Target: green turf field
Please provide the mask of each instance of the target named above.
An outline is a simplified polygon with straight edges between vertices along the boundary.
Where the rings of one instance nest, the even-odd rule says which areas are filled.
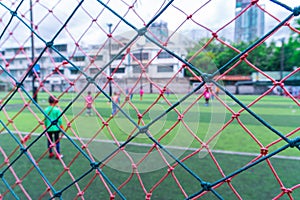
[[[231,118],[232,114],[215,100],[212,101],[210,106],[206,107],[201,100],[189,110],[185,109],[198,97],[194,95],[175,108],[180,112],[184,114],[184,124],[180,123],[172,128],[172,133],[162,138],[161,137],[164,133],[172,127],[177,120],[179,114],[172,110],[168,113],[158,120],[154,120],[168,109],[169,105],[161,99],[144,115],[143,120],[145,125],[154,122],[148,129],[155,139],[160,139],[161,144],[175,146],[186,146],[198,148],[199,144],[187,130],[186,125],[202,140],[206,142],[214,133],[222,128]],[[274,129],[284,135],[288,134],[299,127],[300,110],[298,106],[288,98],[277,96],[266,96],[249,108]],[[84,111],[79,117],[73,118],[83,109],[84,101],[82,97],[76,100],[66,112],[66,116],[68,120],[72,120],[72,127],[74,131],[79,137],[86,138],[92,138],[98,130],[102,133],[97,135],[97,139],[108,140],[112,139],[106,127],[103,127],[102,121],[107,121],[111,113],[111,106],[103,96],[98,97],[94,105],[102,119],[95,116],[90,117],[86,116]],[[127,118],[129,117],[134,123],[138,124],[137,112],[142,113],[153,104],[157,97],[156,93],[151,95],[145,95],[143,101],[140,101],[138,95],[134,96],[132,101],[134,106],[127,104],[122,108],[127,115],[125,117],[121,112],[109,122],[109,127],[116,138],[120,141],[125,141],[133,134],[137,132],[133,123]],[[220,132],[220,136],[214,139],[210,144],[214,149],[243,152],[260,153],[260,147],[238,122],[234,120]],[[14,122],[20,132],[32,132],[35,127],[39,127],[34,132],[42,132],[42,128],[31,112],[25,108],[21,113],[16,115],[20,110],[22,106],[20,98],[16,97],[6,105],[7,115],[12,119],[15,115]],[[268,129],[246,111],[243,111],[239,117],[240,122],[260,141],[261,145],[266,146],[280,137],[277,134]],[[63,96],[59,104],[63,110],[75,97],[75,94],[70,93]],[[234,112],[238,112],[242,108],[227,97],[221,97]],[[250,95],[246,96],[236,96],[243,104],[247,105],[257,98],[257,96]],[[45,93],[40,93],[39,98],[39,105],[43,110],[47,105],[47,97]],[[153,143],[144,135],[142,134],[135,138],[133,142],[144,143]],[[171,104],[177,102],[183,95],[170,95],[167,97]],[[290,150],[282,153],[284,155],[299,156],[298,150]],[[44,118],[41,112],[36,107],[30,107],[33,111],[40,119]],[[270,151],[277,149],[286,143],[284,141],[270,147]],[[8,122],[2,111],[0,118],[4,123]],[[300,135],[296,132],[291,138]],[[72,131],[66,131],[72,136]],[[139,125],[144,126],[141,122]]]
[[[109,131],[98,117],[88,116],[83,113],[72,122],[72,127],[78,136],[87,140],[99,132],[90,148],[92,153],[96,160],[100,161],[110,154],[108,143],[101,142],[101,140],[111,140],[110,130],[119,141],[124,141],[137,132],[130,121],[121,113],[109,121]],[[158,140],[170,150],[168,146],[189,147],[190,151],[178,149],[181,159],[193,152],[193,148],[200,148],[199,142],[192,137],[182,123],[174,127],[172,132],[165,137],[161,136],[177,121],[178,115],[173,109],[159,120],[155,121],[169,106],[166,102],[160,99],[152,108],[150,112],[143,117],[145,124],[156,122],[148,128],[154,138]],[[285,135],[299,128],[299,118],[300,114],[299,107],[288,98],[276,96],[266,96],[250,108],[254,112],[273,128]],[[232,185],[244,199],[271,199],[281,192],[280,186],[266,162],[262,162],[237,176],[232,181]],[[184,115],[185,122],[201,140],[206,141],[210,135],[209,131],[218,129],[231,120],[232,114],[214,100],[207,108],[202,100]],[[260,153],[260,147],[235,119],[210,144],[211,149],[237,152]],[[6,125],[8,117],[13,119],[14,124],[20,132],[29,132],[42,133],[42,129],[33,115],[27,108],[18,114],[22,107],[22,100],[16,96],[7,104],[5,112],[1,112],[0,118]],[[214,182],[222,177],[215,164],[209,156],[197,154],[183,162],[186,166],[207,182]],[[287,189],[299,183],[298,173],[299,159],[270,158],[270,162]],[[62,142],[62,149],[65,163],[70,165],[70,170],[75,178],[78,178],[90,168],[90,164],[86,158],[77,151],[71,142],[64,138]],[[243,111],[239,118],[241,123],[252,133],[264,147],[279,138],[275,133],[263,126],[247,112]],[[255,157],[243,155],[230,154],[224,153],[213,153],[216,159],[225,174],[229,174],[250,162]],[[179,189],[174,179],[170,175],[153,191],[152,199],[184,199],[184,195]],[[133,122],[138,123],[137,110],[141,113],[151,106],[157,96],[147,94],[141,102],[136,94],[132,101],[134,106],[126,105],[123,109]],[[39,160],[39,167],[52,184],[64,169],[59,161],[46,158]],[[32,169],[32,171],[23,182],[33,199],[39,198],[41,191],[45,191],[45,185],[36,170]],[[173,172],[189,195],[199,191],[201,186],[197,180],[179,166]],[[133,176],[128,184],[120,190],[127,199],[144,199],[145,195],[141,187],[137,176]],[[100,180],[96,178],[85,193],[85,199],[108,199],[109,195]],[[128,179],[132,173],[124,172],[109,166],[102,167],[103,171],[113,184],[118,186]],[[141,173],[142,180],[147,190],[151,189],[168,170],[164,167],[150,172]],[[106,99],[100,96],[94,104],[103,121],[107,121],[110,116],[111,106]],[[24,155],[13,164],[13,168],[21,178],[33,166]],[[0,146],[8,154],[19,149],[16,142],[7,134],[1,134]],[[82,110],[84,103],[83,98],[78,98],[66,113],[66,117],[71,120]],[[40,157],[41,152],[45,152],[46,144],[46,139],[43,137],[32,145],[29,152],[35,157]],[[236,197],[226,183],[217,189],[224,199],[235,199]],[[64,175],[55,183],[55,187],[58,191],[72,182],[68,175]],[[129,144],[125,148],[127,152],[147,152],[150,148],[146,146],[138,146]],[[194,95],[177,108],[179,112],[183,113],[198,96]],[[76,96],[71,93],[64,96],[59,104],[63,110],[71,100]],[[63,193],[63,199],[72,199],[77,190],[74,185]],[[138,143],[153,144],[144,134],[140,134],[131,142]],[[224,101],[235,112],[241,111],[241,107],[230,99],[224,97]],[[297,148],[284,150],[280,155],[300,157]],[[240,101],[247,106],[258,96],[237,96]],[[46,94],[40,93],[39,98],[39,106],[44,109],[47,105]],[[92,178],[91,173],[78,182],[80,187],[84,188]],[[177,95],[171,95],[167,97],[172,104],[176,102],[183,96]],[[5,177],[11,185],[15,180],[11,173],[6,172]],[[43,120],[43,115],[38,109],[31,106],[34,114]],[[286,144],[282,141],[271,147],[270,151],[276,150]],[[0,193],[6,190],[6,186],[1,181],[0,186]],[[203,199],[214,199],[215,197],[210,193]],[[300,196],[299,190],[294,190],[293,197]],[[17,188],[15,192],[23,199],[22,192]],[[14,126],[10,124],[8,128],[15,133]],[[68,130],[67,135],[74,137],[72,131]],[[35,140],[37,136],[33,136],[27,144]],[[300,134],[296,132],[290,138],[294,138]],[[101,146],[101,153],[96,147]],[[5,170],[5,165],[2,165],[1,170]],[[14,198],[9,194],[7,199]],[[17,157],[17,152],[11,160]],[[79,141],[73,140],[80,146]],[[138,169],[143,170],[142,164]],[[4,160],[3,155],[0,160]]]

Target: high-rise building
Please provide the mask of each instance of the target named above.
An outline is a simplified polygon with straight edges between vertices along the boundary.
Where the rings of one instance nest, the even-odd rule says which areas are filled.
[[[235,29],[234,40],[236,42],[244,41],[247,42],[252,41],[260,37],[264,34],[265,20],[264,16],[264,12],[261,10],[256,6],[253,6],[236,19],[235,25]],[[240,14],[242,10],[246,8],[251,2],[251,0],[236,0],[236,7],[235,12],[236,16]]]

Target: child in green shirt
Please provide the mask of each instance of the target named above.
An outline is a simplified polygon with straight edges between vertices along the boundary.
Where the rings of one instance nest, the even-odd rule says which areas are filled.
[[[59,135],[60,131],[59,127],[62,127],[62,118],[60,117],[61,113],[60,109],[56,106],[58,102],[58,99],[53,96],[50,96],[48,100],[48,101],[50,105],[45,109],[45,113],[48,115],[50,119],[49,119],[46,117],[44,121],[45,127],[48,128],[46,135],[47,137],[47,142],[49,153],[49,158],[52,158],[54,155],[52,151],[51,143],[53,142],[53,135],[56,148],[57,153],[56,158],[58,159],[63,157],[63,156],[60,152],[60,140]],[[54,121],[52,120],[57,120],[57,124],[55,125],[51,125],[51,121]]]

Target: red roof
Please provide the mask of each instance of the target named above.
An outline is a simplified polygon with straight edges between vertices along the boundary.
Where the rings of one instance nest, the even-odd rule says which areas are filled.
[[[223,75],[225,76],[218,75],[220,76],[215,76],[214,79],[217,80],[215,79],[226,81],[248,81],[252,80],[251,76],[239,75]],[[198,77],[191,77],[190,80],[198,80],[200,79],[201,81],[201,77],[197,78]]]

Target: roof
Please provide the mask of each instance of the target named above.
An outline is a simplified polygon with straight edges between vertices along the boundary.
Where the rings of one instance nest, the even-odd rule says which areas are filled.
[[[213,79],[216,79],[226,81],[248,81],[252,80],[251,76],[239,75],[226,75],[222,76],[220,75],[218,76],[217,76]],[[193,81],[199,80],[199,78],[193,77],[192,77],[189,79]]]

